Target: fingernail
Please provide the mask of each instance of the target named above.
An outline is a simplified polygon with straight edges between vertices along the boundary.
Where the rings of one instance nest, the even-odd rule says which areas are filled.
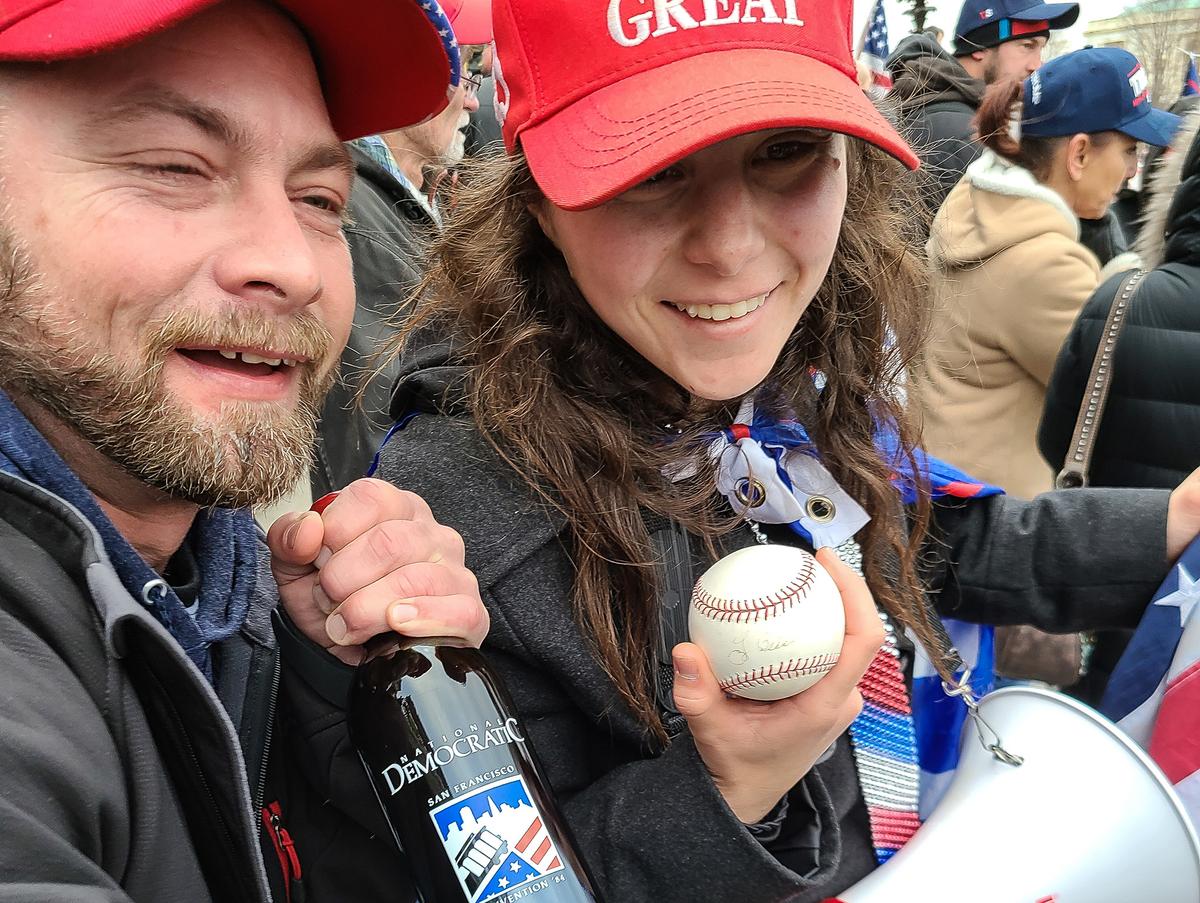
[[[325,624],[327,634],[334,643],[339,645],[343,645],[348,633],[348,629],[343,617],[340,614],[334,613],[327,618]]]
[[[389,623],[393,628],[416,619],[418,611],[414,605],[406,603],[397,603],[392,605],[388,612],[388,619]]]
[[[684,680],[694,681],[699,679],[699,672],[695,663],[690,660],[684,659],[676,659],[674,663],[676,676]]]
[[[288,551],[295,551],[295,539],[304,520],[304,515],[300,515],[294,519],[285,530],[282,537],[283,544]]]
[[[331,558],[334,553],[326,547],[322,546],[322,547],[314,563],[318,569],[323,568]]]
[[[328,596],[318,582],[314,586],[312,595],[315,603],[321,612],[327,615],[331,614],[337,606]]]

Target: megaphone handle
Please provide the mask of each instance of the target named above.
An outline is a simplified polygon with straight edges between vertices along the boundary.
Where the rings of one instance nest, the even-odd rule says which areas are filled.
[[[971,671],[968,667],[956,684],[943,680],[943,689],[948,696],[961,698],[968,709],[968,713],[974,724],[980,744],[999,761],[1010,766],[1018,767],[1024,763],[1023,757],[1012,753],[1004,748],[1002,739],[996,730],[984,718],[979,709],[979,702],[970,684]],[[991,735],[992,740],[990,743],[987,734]]]

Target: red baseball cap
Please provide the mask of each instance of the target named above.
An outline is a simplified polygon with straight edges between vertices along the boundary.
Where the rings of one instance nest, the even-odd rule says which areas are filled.
[[[437,113],[447,105],[451,81],[458,82],[458,51],[439,29],[449,34],[448,23],[436,4],[414,0],[360,0],[350,5],[321,0],[275,0],[275,5],[297,22],[310,43],[334,129],[344,140],[415,124]],[[80,57],[126,46],[168,28],[216,3],[220,0],[5,0],[0,6],[0,61],[49,61]]]
[[[460,45],[478,45],[489,44],[493,41],[492,8],[490,0],[440,0],[441,6],[452,26],[456,39]]]
[[[540,188],[556,206],[581,210],[605,202],[673,162],[723,139],[755,130],[793,126],[828,129],[867,140],[914,169],[919,165],[914,152],[859,88],[851,45],[853,0],[555,0],[494,0],[496,107],[506,145],[510,152],[520,143]]]

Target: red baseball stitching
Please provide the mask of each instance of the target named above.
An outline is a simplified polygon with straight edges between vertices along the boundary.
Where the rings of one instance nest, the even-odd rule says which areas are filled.
[[[728,691],[750,687],[759,686],[804,675],[827,671],[838,661],[839,655],[834,652],[798,659],[791,659],[786,662],[758,668],[751,671],[738,674],[720,683],[721,690]]]
[[[736,600],[713,596],[698,581],[693,592],[692,603],[701,614],[715,621],[742,623],[754,622],[771,617],[806,597],[812,586],[815,572],[815,560],[806,557],[800,570],[789,583],[773,594],[750,599]]]

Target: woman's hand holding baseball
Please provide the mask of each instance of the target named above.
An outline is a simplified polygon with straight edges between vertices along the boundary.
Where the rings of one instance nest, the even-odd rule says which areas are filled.
[[[837,665],[819,682],[796,696],[768,703],[729,697],[722,691],[703,651],[692,643],[681,644],[674,649],[675,682],[674,697],[677,709],[685,716],[702,759],[730,808],[744,824],[758,823],[811,768],[826,749],[848,728],[863,706],[858,684],[886,637],[871,594],[864,580],[843,564],[829,548],[818,551],[817,558],[836,582],[845,610],[846,634]]]

